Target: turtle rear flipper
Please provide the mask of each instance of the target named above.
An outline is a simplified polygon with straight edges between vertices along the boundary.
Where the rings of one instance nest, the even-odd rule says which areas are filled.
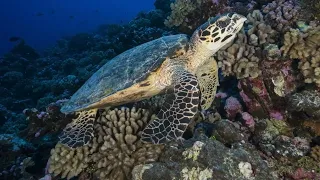
[[[83,146],[89,144],[94,135],[93,133],[94,129],[93,128],[94,122],[96,117],[97,109],[92,109],[90,110],[77,112],[77,118],[73,119],[72,122],[67,125],[59,137],[60,143],[61,143],[71,148],[75,148]]]
[[[141,136],[141,140],[145,142],[150,142],[156,144],[160,144],[165,143],[169,141],[177,139],[181,137],[189,124],[191,120],[197,113],[200,99],[200,93],[197,80],[195,76],[188,72],[184,70],[181,72],[176,72],[177,80],[174,81],[174,93],[167,96],[165,102],[157,116],[157,118],[151,122],[147,126],[144,130]]]

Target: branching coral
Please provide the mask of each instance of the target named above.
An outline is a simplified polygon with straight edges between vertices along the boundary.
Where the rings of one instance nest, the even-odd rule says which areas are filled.
[[[289,30],[291,25],[298,19],[299,12],[300,8],[295,1],[296,0],[276,0],[263,7],[263,12],[267,14],[266,16],[266,20],[272,27],[281,32],[285,32]]]
[[[222,71],[225,76],[232,75],[236,75],[236,77],[240,79],[242,78],[251,77],[256,78],[261,74],[261,70],[258,69],[260,59],[269,57],[275,55],[271,53],[264,53],[264,54],[268,56],[264,57],[263,55],[263,46],[276,42],[277,37],[278,33],[274,30],[264,22],[264,18],[261,12],[257,10],[247,15],[248,21],[246,25],[248,29],[247,33],[243,31],[237,35],[235,42],[224,50],[220,50],[216,54],[219,66],[222,68]]]
[[[303,32],[297,29],[292,29],[284,35],[284,45],[280,48],[283,52],[283,54],[289,56],[290,58],[294,58],[299,59],[305,61],[309,58],[315,56],[318,51],[319,51],[320,45],[320,26],[315,26],[317,27],[312,27],[305,32]]]
[[[315,55],[315,56],[310,59],[312,60],[307,61],[303,61],[299,62],[299,66],[298,66],[302,73],[304,77],[304,82],[307,83],[315,83],[319,88],[320,84],[320,52],[318,51]],[[320,51],[320,48],[319,49]]]
[[[50,167],[49,171],[56,176],[60,174],[62,178],[66,177],[69,179],[78,175],[82,172],[92,173],[97,177],[101,179],[108,179],[117,180],[130,179],[133,166],[147,162],[151,162],[156,161],[162,150],[162,146],[160,145],[145,144],[139,141],[141,131],[149,121],[155,118],[155,115],[151,115],[148,110],[140,109],[135,109],[121,108],[123,109],[106,110],[98,117],[94,128],[95,130],[95,136],[93,140],[89,145],[75,149],[70,149],[60,144],[56,145],[55,149],[52,150],[50,160],[49,159]]]
[[[188,33],[192,33],[195,29],[206,21],[211,17],[217,16],[216,15],[216,14],[224,12],[226,10],[227,2],[226,0],[216,1],[218,2],[214,4],[212,0],[176,0],[175,2],[171,4],[171,15],[167,17],[167,18],[164,23],[166,26],[171,27],[178,27],[181,32]]]
[[[307,30],[292,29],[284,35],[284,44],[281,48],[284,56],[288,56],[293,59],[298,59],[300,60],[298,68],[300,69],[302,74],[304,78],[305,83],[314,83],[318,86],[320,86],[320,25],[317,26],[309,26],[305,29]]]
[[[316,147],[312,147],[311,150],[310,156],[317,162],[320,162],[320,146],[314,146]]]

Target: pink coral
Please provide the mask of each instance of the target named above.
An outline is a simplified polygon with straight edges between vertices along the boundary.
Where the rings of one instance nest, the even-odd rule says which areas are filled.
[[[52,178],[50,174],[48,174],[43,177],[38,180],[52,180]]]
[[[262,108],[258,101],[255,99],[251,99],[242,89],[240,92],[240,95],[245,104],[247,108],[249,113],[254,114],[259,117],[258,115],[260,114]]]
[[[230,96],[232,97],[227,98],[226,103],[224,108],[227,113],[227,118],[231,120],[235,118],[236,114],[242,112],[242,107],[240,103],[237,98]]]
[[[42,111],[41,112],[37,114],[37,117],[40,119],[44,118],[47,114],[46,112]]]
[[[212,3],[218,5],[219,4],[219,0],[212,0]]]
[[[40,130],[36,132],[34,136],[37,138],[38,137],[41,135],[41,130],[43,129],[40,129]]]
[[[251,128],[254,127],[255,123],[254,118],[251,116],[252,115],[247,112],[242,112],[241,114],[243,119],[245,122],[245,124],[246,126]]]
[[[222,92],[218,92],[215,96],[217,98],[221,98],[222,99],[227,97],[228,96],[227,93]]]
[[[315,179],[316,177],[316,173],[308,171],[306,171],[306,170],[302,168],[297,168],[299,169],[295,169],[297,170],[291,175],[292,179],[296,180],[311,179]]]
[[[277,120],[283,120],[284,118],[282,114],[278,111],[271,111],[270,113],[270,117]]]

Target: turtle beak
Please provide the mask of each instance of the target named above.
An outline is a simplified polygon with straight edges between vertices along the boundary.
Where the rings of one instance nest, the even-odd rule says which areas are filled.
[[[248,19],[244,16],[239,14],[234,14],[232,18],[233,19],[237,20],[236,21],[235,30],[232,32],[236,33],[240,31],[244,24],[244,22]]]

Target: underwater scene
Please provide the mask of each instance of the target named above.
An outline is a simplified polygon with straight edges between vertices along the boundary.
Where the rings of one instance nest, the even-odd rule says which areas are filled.
[[[34,0],[26,2],[1,2],[3,24],[8,24],[0,29],[0,180],[197,180],[320,180],[320,0],[144,0],[133,2],[122,0],[105,2],[98,0],[75,2],[62,1],[58,9],[55,3],[61,0],[39,2]]]

